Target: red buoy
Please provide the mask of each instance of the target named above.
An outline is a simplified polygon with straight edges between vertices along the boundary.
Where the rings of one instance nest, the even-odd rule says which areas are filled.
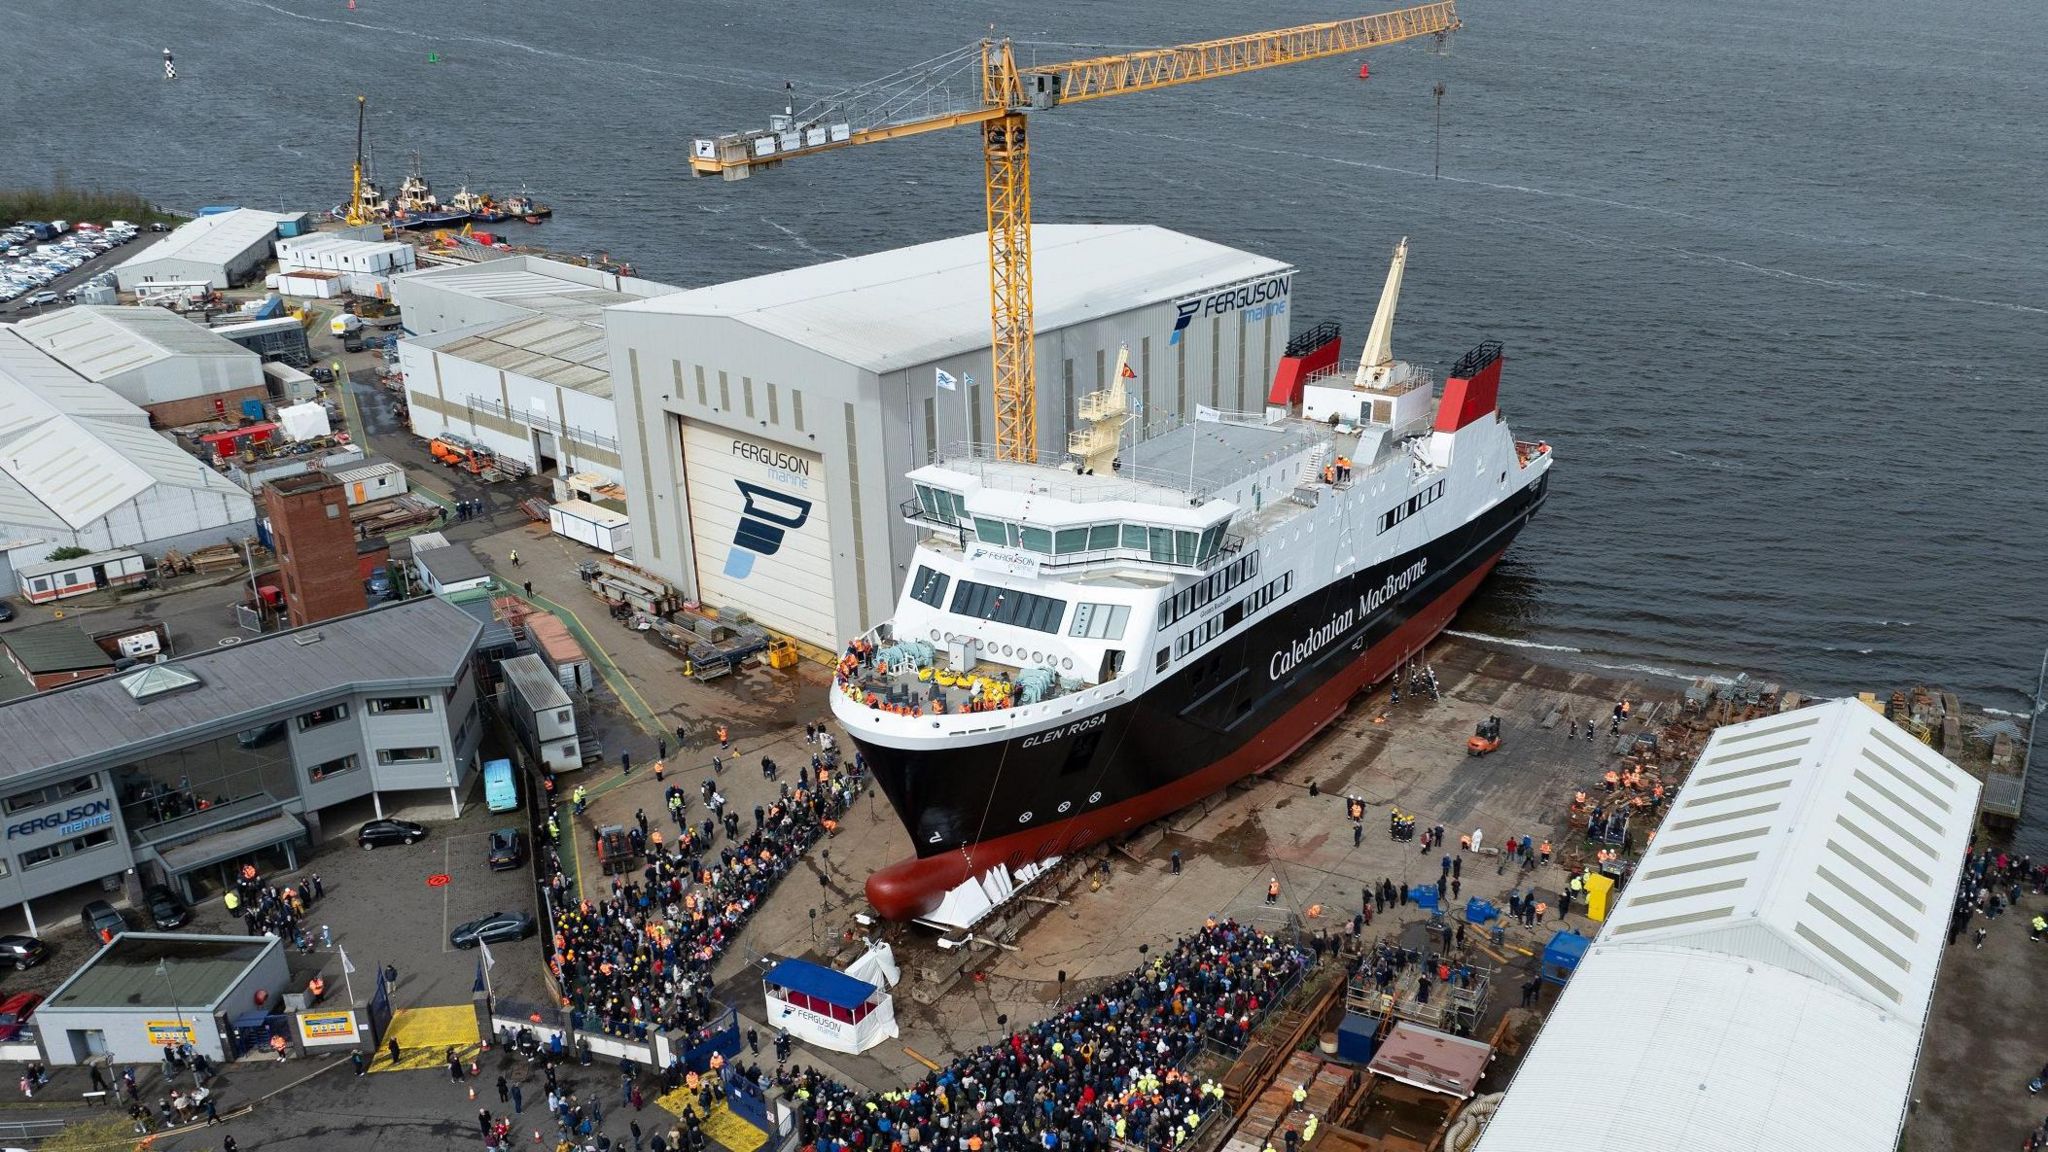
[[[1358,76],[1361,79],[1368,79],[1370,75],[1370,68],[1369,63],[1362,62],[1359,69]]]

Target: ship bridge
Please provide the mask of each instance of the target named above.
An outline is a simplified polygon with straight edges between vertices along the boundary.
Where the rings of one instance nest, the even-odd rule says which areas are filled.
[[[1127,447],[1107,472],[1075,465],[1055,466],[998,460],[987,449],[955,448],[933,464],[909,473],[917,496],[901,506],[904,517],[926,532],[926,543],[1013,575],[1070,572],[1078,568],[1135,566],[1198,573],[1212,570],[1242,548],[1243,538],[1230,532],[1233,518],[1284,497],[1294,487],[1307,460],[1327,453],[1334,433],[1327,425],[1255,416],[1193,422]]]

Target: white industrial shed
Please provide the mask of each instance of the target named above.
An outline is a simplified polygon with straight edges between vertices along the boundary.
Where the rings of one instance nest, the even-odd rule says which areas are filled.
[[[531,256],[519,256],[424,270],[395,278],[392,289],[407,326],[399,350],[412,430],[423,437],[454,433],[526,464],[532,471],[596,472],[615,482],[623,479],[603,324],[606,307],[679,291],[672,286]]]
[[[681,291],[673,286],[535,256],[513,255],[473,263],[422,269],[394,280],[394,298],[400,306],[407,336],[420,336],[541,314],[602,326],[604,309],[612,305]]]
[[[986,235],[977,233],[620,305],[606,315],[636,561],[704,602],[745,612],[773,628],[829,648],[890,614],[916,539],[897,511],[914,493],[904,475],[952,444],[990,445],[995,438]],[[1203,405],[1238,411],[1260,409],[1288,337],[1292,268],[1281,262],[1149,225],[1037,225],[1033,233],[1039,452],[1048,460],[1062,457],[1079,397],[1107,385],[1121,347],[1128,346],[1141,434],[1173,427]],[[958,384],[950,391],[937,384],[941,370]]]
[[[408,383],[410,425],[416,434],[429,437],[451,432],[523,463],[536,473],[559,469],[562,475],[593,471],[615,482],[622,478],[604,329],[575,320],[534,313],[508,322],[486,324],[400,341],[400,362]]]
[[[298,217],[241,207],[230,211],[201,216],[179,226],[164,238],[114,268],[118,289],[131,293],[142,285],[156,283],[205,283],[219,291],[247,281],[268,261],[279,223]]]
[[[1571,979],[1477,1147],[1483,1152],[1518,1152],[1565,1143],[1588,1152],[1748,1152],[1768,1148],[1824,1148],[1834,1152],[1892,1152],[1902,1128],[1959,872],[1975,819],[1978,782],[1857,700],[1839,701],[1719,729],[1714,735],[1606,925]]]
[[[0,592],[15,591],[15,569],[42,563],[53,549],[72,545],[96,552],[122,548],[194,548],[246,534],[254,520],[253,502],[247,493],[148,427],[147,414],[98,385],[81,378],[6,327],[0,325],[0,549],[9,561],[0,567]]]
[[[243,398],[268,394],[260,355],[165,308],[81,305],[44,314],[22,321],[15,327],[21,336],[82,377],[159,416],[160,423],[175,425],[207,419],[214,414],[216,400],[232,416]]]

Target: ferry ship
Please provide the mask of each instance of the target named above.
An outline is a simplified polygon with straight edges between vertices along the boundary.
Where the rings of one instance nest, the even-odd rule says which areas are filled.
[[[1483,342],[1456,361],[1440,388],[1427,370],[1392,358],[1390,337],[1408,248],[1398,247],[1356,372],[1334,366],[1305,380],[1288,405],[1252,415],[1203,411],[1194,423],[1132,443],[1124,356],[1108,388],[1083,398],[1064,462],[1027,464],[969,448],[909,473],[916,495],[901,511],[922,535],[894,618],[847,644],[830,704],[912,838],[917,854],[871,875],[866,896],[884,918],[909,921],[930,915],[954,888],[1022,870],[1129,831],[1280,762],[1340,715],[1356,693],[1393,673],[1446,627],[1545,500],[1552,454],[1548,444],[1516,440],[1497,405],[1503,347]]]

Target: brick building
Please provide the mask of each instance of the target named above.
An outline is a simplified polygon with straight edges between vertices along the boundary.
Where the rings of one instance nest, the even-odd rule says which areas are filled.
[[[313,472],[276,480],[264,485],[264,506],[278,559],[291,628],[365,610],[367,599],[357,560],[357,542],[343,484],[324,473]]]

